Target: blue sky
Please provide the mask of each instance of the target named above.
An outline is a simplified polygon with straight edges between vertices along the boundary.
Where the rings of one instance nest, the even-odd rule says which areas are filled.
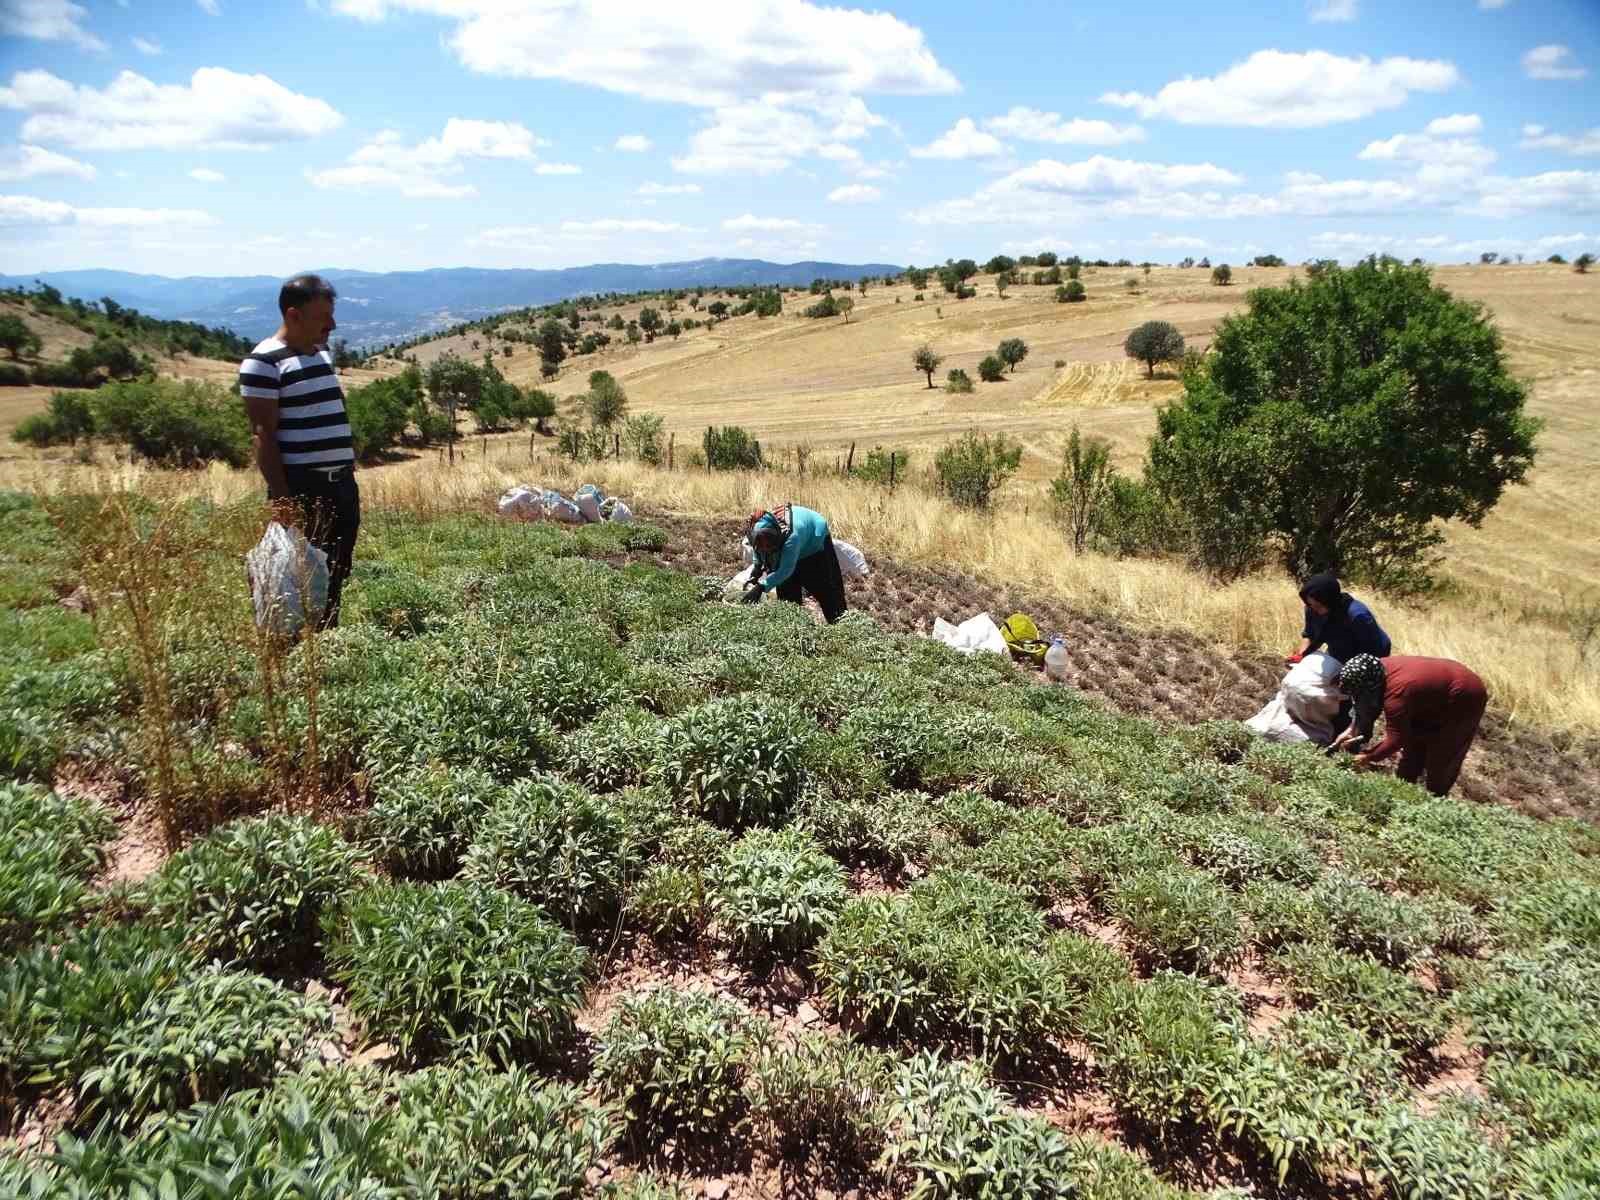
[[[0,271],[109,267],[166,274],[285,273],[308,265],[379,270],[462,265],[536,267],[725,256],[917,263],[1039,249],[1141,259],[1358,256],[1373,249],[1456,262],[1488,250],[1537,256],[1600,248],[1600,5],[1590,0],[1306,0],[1197,6],[1190,0],[1125,3],[897,3],[883,10],[828,7],[792,0],[606,2],[591,0],[0,0]]]

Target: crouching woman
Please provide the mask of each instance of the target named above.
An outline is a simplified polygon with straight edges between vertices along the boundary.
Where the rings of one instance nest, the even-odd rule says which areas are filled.
[[[1424,781],[1428,792],[1444,797],[1455,784],[1486,709],[1487,693],[1483,682],[1472,670],[1453,660],[1412,656],[1392,656],[1382,660],[1371,654],[1359,654],[1343,664],[1337,684],[1355,703],[1353,724],[1333,742],[1333,750],[1371,737],[1376,718],[1381,711],[1385,721],[1384,738],[1374,747],[1354,757],[1359,768],[1383,761],[1399,751],[1398,777],[1409,782]]]
[[[846,610],[844,582],[827,521],[818,512],[790,503],[773,512],[763,511],[751,515],[745,532],[755,555],[754,569],[743,598],[746,603],[758,603],[764,592],[775,591],[779,599],[799,604],[806,593],[816,599],[829,625],[835,623]]]

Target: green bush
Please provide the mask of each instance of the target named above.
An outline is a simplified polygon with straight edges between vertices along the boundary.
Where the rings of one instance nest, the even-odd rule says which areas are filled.
[[[372,1036],[393,1042],[406,1057],[417,1061],[451,1049],[483,1054],[504,1063],[548,1054],[571,1037],[573,1014],[581,1000],[587,955],[536,907],[499,889],[468,883],[429,884],[377,884],[358,893],[331,925],[327,957],[334,978],[345,988],[346,1003]]]
[[[993,497],[1021,464],[1022,446],[1002,433],[986,435],[970,431],[960,439],[941,448],[935,456],[934,468],[938,489],[959,506],[978,509],[987,509]]]
[[[448,769],[434,767],[413,769],[380,784],[364,820],[365,841],[373,848],[374,857],[397,877],[442,880],[455,874],[479,824],[504,794],[505,788],[484,772],[469,768]]]
[[[1512,1182],[1502,1153],[1491,1143],[1484,1130],[1465,1112],[1444,1111],[1432,1116],[1419,1116],[1406,1105],[1394,1105],[1385,1110],[1373,1124],[1368,1147],[1368,1165],[1386,1195],[1397,1200],[1496,1200],[1507,1195]]]
[[[628,910],[631,920],[655,936],[668,939],[690,939],[698,936],[709,919],[707,875],[702,867],[657,863],[649,867],[629,895]]]
[[[102,847],[117,831],[110,814],[93,802],[57,794],[32,785],[0,782],[0,949],[17,944],[76,916],[90,901],[85,881],[103,863]]]
[[[952,370],[948,373],[944,391],[948,393],[957,394],[971,394],[974,390],[974,385],[971,378],[965,370],[958,368]]]
[[[1297,1004],[1319,1007],[1406,1054],[1422,1054],[1438,1044],[1447,1034],[1451,1018],[1447,1009],[1405,976],[1364,957],[1320,945],[1308,944],[1291,946],[1270,957],[1264,966],[1268,973],[1284,979]]]
[[[1491,960],[1455,999],[1455,1007],[1469,1022],[1468,1039],[1487,1053],[1583,1077],[1600,1072],[1600,957],[1555,940],[1534,952],[1505,953]]]
[[[203,955],[258,968],[302,960],[314,954],[319,919],[349,895],[358,881],[359,851],[327,828],[305,818],[275,815],[231,822],[173,856],[144,887],[142,898],[153,920],[180,925],[189,939]]]
[[[981,359],[978,366],[979,378],[985,382],[999,382],[1003,380],[1005,363],[999,356],[992,354]]]
[[[877,795],[837,796],[829,792],[811,797],[804,801],[799,820],[825,850],[846,863],[878,866],[899,875],[911,864],[925,862],[934,844],[935,832],[929,824],[933,806],[929,796],[914,792],[890,792]]]
[[[614,800],[593,795],[572,784],[550,777],[539,777],[518,781],[483,815],[464,858],[462,874],[464,880],[502,888],[541,906],[559,923],[573,929],[590,929],[613,918],[618,910],[633,860],[622,815]]]
[[[1224,968],[1241,956],[1245,942],[1236,912],[1226,891],[1202,872],[1170,869],[1136,875],[1117,888],[1107,905],[1113,918],[1134,942],[1141,959],[1151,966],[1211,972]]]
[[[865,1049],[846,1037],[811,1035],[763,1054],[755,1063],[749,1086],[753,1116],[762,1124],[764,1138],[783,1159],[819,1158],[835,1169],[842,1165],[861,1169],[873,1164],[883,1149],[885,1129],[889,1123],[888,1095],[894,1060],[883,1052]]]
[[[361,459],[375,458],[399,443],[411,421],[412,415],[424,402],[420,374],[414,367],[403,372],[347,391],[345,401],[355,453]]]
[[[241,401],[217,384],[155,377],[111,384],[96,392],[91,402],[97,436],[128,445],[135,454],[165,465],[190,467],[218,461],[240,468],[250,462],[250,432],[245,410]]]
[[[794,829],[775,831],[754,829],[728,848],[713,877],[710,895],[711,909],[739,952],[746,955],[789,954],[809,948],[833,923],[849,895],[841,869],[805,833]]]
[[[93,370],[80,363],[62,362],[58,363],[38,363],[32,367],[32,381],[35,386],[45,386],[80,389],[97,387],[101,382],[101,378]]]
[[[95,432],[95,423],[89,397],[84,392],[61,391],[51,394],[45,412],[32,414],[19,423],[13,433],[13,440],[39,446],[44,446],[64,443],[75,444],[81,439],[87,440]]]
[[[1240,906],[1250,922],[1252,943],[1260,950],[1269,951],[1297,943],[1325,941],[1329,932],[1325,913],[1299,887],[1271,880],[1248,884],[1240,897]]]
[[[224,1092],[263,1084],[280,1069],[307,1061],[315,1052],[317,1040],[332,1031],[332,1013],[328,1006],[254,974],[207,969],[150,996],[132,1019],[108,1037],[102,1063],[84,1072],[80,1084],[86,1118],[103,1113],[124,1127],[134,1127],[152,1112],[171,1112],[195,1103],[218,1099]]]
[[[1432,929],[1426,911],[1410,900],[1389,896],[1346,876],[1331,873],[1308,894],[1326,919],[1333,944],[1349,952],[1365,954],[1389,966],[1400,967],[1427,948],[1432,938]]]
[[[708,426],[701,443],[707,468],[714,470],[754,470],[763,467],[760,443],[741,427],[733,426],[722,427]]]
[[[365,619],[396,638],[412,638],[442,628],[461,612],[459,600],[449,589],[410,572],[393,570],[376,573],[369,569],[357,568],[361,612]]]
[[[701,1140],[734,1134],[742,1124],[746,1109],[745,1085],[749,1071],[767,1043],[766,1025],[734,1003],[709,994],[658,988],[624,998],[601,1037],[592,1070],[602,1096],[621,1103],[628,1115],[632,1134],[640,1144],[653,1147],[670,1138]]]
[[[0,386],[28,386],[31,380],[28,369],[20,364],[16,363],[0,363]]]
[[[1600,1084],[1592,1080],[1575,1079],[1550,1068],[1496,1058],[1490,1060],[1484,1079],[1490,1097],[1513,1118],[1517,1126],[1531,1137],[1542,1140],[1557,1138],[1570,1130],[1586,1126],[1600,1126]]]
[[[664,724],[655,715],[636,707],[618,705],[603,711],[587,725],[565,736],[562,745],[560,761],[565,772],[596,791],[608,792],[643,783],[659,756]]]
[[[1559,939],[1585,948],[1593,952],[1600,952],[1600,885],[1576,879],[1553,879],[1515,892],[1506,898],[1494,916],[1494,923],[1507,939],[1516,943],[1533,944]]]
[[[806,781],[805,761],[807,746],[816,730],[786,706],[756,698],[737,696],[711,701],[667,721],[654,776],[687,804],[693,813],[732,830],[784,821]]]

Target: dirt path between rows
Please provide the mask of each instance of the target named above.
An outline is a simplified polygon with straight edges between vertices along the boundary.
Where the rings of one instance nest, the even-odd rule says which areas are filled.
[[[1056,599],[946,571],[905,565],[873,556],[871,577],[848,583],[849,602],[894,632],[928,634],[935,616],[956,622],[985,610],[998,621],[1016,610],[1030,614],[1046,637],[1061,633],[1069,653],[1069,684],[1103,698],[1120,711],[1176,723],[1248,718],[1275,693],[1283,670],[1279,659],[1221,649],[1181,630],[1143,632]],[[1502,803],[1535,816],[1600,821],[1600,739],[1535,729],[1509,721],[1491,706],[1455,794],[1480,802]],[[664,550],[633,556],[680,571],[727,577],[740,569],[740,522],[648,513],[645,518],[667,530],[670,540]]]

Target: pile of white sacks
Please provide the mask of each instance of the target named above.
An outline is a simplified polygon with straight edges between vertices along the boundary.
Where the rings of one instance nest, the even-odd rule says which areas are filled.
[[[631,510],[620,498],[608,497],[594,484],[585,484],[569,499],[558,491],[522,485],[512,487],[501,496],[497,504],[498,515],[506,519],[526,521],[550,520],[568,524],[580,524],[607,521],[630,523],[634,517]]]

